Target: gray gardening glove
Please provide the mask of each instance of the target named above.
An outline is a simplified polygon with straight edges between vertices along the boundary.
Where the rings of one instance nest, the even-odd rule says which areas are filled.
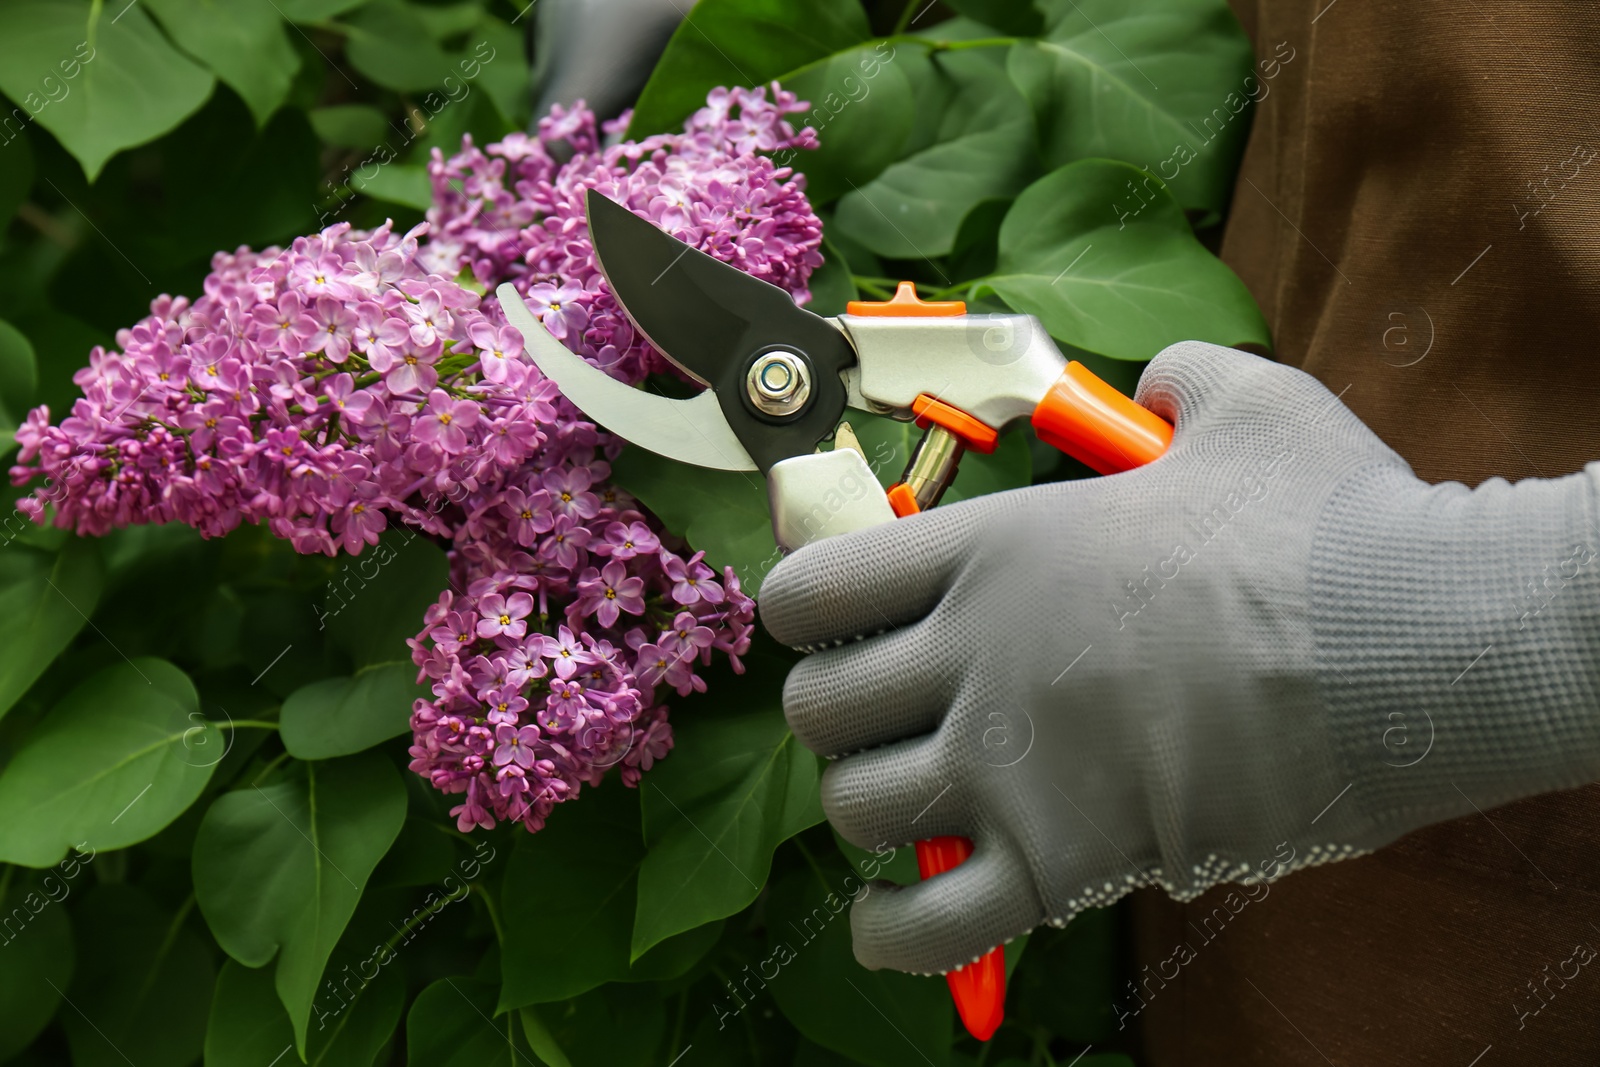
[[[633,103],[670,38],[694,0],[540,0],[533,9],[536,21],[533,79],[536,120],[546,114],[554,103],[568,106],[583,98],[601,119],[614,117]]]
[[[977,847],[967,864],[918,886],[872,892],[852,909],[856,956],[864,965],[928,973],[959,966],[1018,934],[1155,883],[1182,900],[1224,881],[1264,894],[1263,879],[1375,848],[1426,824],[1600,777],[1600,463],[1563,479],[1429,486],[1309,374],[1235,351],[1192,341],[1166,349],[1145,371],[1136,399],[1177,426],[1169,454],[1126,474],[996,494],[806,547],[775,568],[761,591],[762,620],[777,639],[798,647],[827,646],[793,668],[783,698],[793,732],[817,753],[841,757],[823,777],[823,807],[842,836],[865,848],[941,835],[966,835]]]

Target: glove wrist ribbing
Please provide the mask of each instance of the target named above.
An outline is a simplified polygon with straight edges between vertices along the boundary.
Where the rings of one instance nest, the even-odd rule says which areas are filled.
[[[1600,778],[1600,463],[1562,479],[1530,479],[1513,485],[1495,478],[1471,491],[1457,483],[1428,486],[1390,465],[1359,470],[1342,484],[1324,511],[1313,547],[1309,597],[1322,693],[1351,785],[1345,804],[1366,825],[1363,845],[1378,845],[1422,824]]]

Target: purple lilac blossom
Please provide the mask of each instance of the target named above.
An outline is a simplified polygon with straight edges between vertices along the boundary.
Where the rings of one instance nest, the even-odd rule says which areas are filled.
[[[264,523],[301,553],[359,553],[399,522],[449,545],[450,581],[408,645],[434,699],[415,702],[411,769],[462,802],[451,811],[463,831],[509,819],[537,831],[554,808],[616,767],[629,787],[674,745],[659,685],[683,695],[706,688],[695,669],[723,653],[737,672],[751,639],[754,605],[729,567],[718,574],[606,481],[622,442],[587,422],[536,369],[487,290],[511,280],[566,346],[629,383],[670,367],[631,327],[597,269],[584,218],[584,192],[594,187],[685,241],[807,300],[806,280],[820,261],[821,224],[803,195],[803,179],[753,152],[816,146],[812,129],[795,132],[784,116],[806,108],[777,88],[715,90],[682,132],[604,147],[593,115],[581,104],[541,120],[537,135],[513,134],[481,151],[465,138],[460,154],[431,162],[435,204],[424,224],[403,235],[336,225],[285,248],[217,254],[198,300],[160,296],[146,319],[117,335],[117,350],[95,349],[75,380],[84,395],[58,425],[41,406],[19,427],[14,483],[49,479],[18,506],[34,519],[94,536],[130,524],[182,522],[213,538],[246,523]]]

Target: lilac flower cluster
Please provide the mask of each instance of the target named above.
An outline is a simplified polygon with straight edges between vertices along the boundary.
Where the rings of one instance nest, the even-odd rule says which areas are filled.
[[[483,152],[466,140],[462,152],[447,160],[436,149],[430,169],[435,204],[428,217],[435,227],[423,258],[441,270],[463,263],[490,289],[510,280],[540,314],[547,328],[574,350],[628,381],[670,368],[632,327],[599,272],[585,222],[585,192],[592,187],[687,243],[808,300],[807,278],[820,263],[821,224],[804,197],[803,181],[758,152],[817,146],[810,127],[796,133],[783,117],[806,107],[774,83],[770,102],[764,89],[714,89],[680,134],[664,134],[605,147],[592,114],[580,106],[569,113],[558,106],[540,123],[537,137],[514,134]],[[629,115],[606,125],[606,133],[623,129]]]
[[[547,438],[529,398],[549,408],[557,393],[520,354],[520,337],[481,312],[478,293],[423,270],[418,261],[419,228],[401,237],[386,227],[362,234],[341,223],[283,249],[216,255],[201,299],[158,297],[148,318],[117,334],[118,352],[96,347],[74,379],[84,394],[60,425],[50,425],[48,407],[32,410],[17,434],[21,450],[12,480],[21,483],[43,473],[53,484],[18,504],[41,523],[46,502],[55,504],[55,524],[92,536],[129,524],[184,522],[209,537],[223,535],[243,522],[263,523],[302,552],[357,552],[376,541],[393,516],[440,536],[454,532],[435,502],[491,481],[533,456]]]
[[[117,351],[96,348],[75,379],[84,395],[57,426],[41,406],[22,425],[13,482],[49,481],[18,505],[35,519],[92,535],[130,524],[183,521],[210,538],[246,522],[263,523],[302,553],[359,553],[398,521],[450,545],[450,581],[409,645],[434,698],[415,703],[411,768],[463,802],[451,810],[462,830],[510,819],[537,831],[554,808],[615,767],[630,786],[673,746],[663,696],[705,689],[695,669],[722,652],[738,671],[752,631],[754,606],[729,568],[720,575],[661,531],[606,479],[620,443],[582,418],[533,364],[486,289],[511,279],[566,346],[632,383],[667,365],[629,325],[597,270],[583,215],[584,192],[594,187],[698,247],[786,288],[803,302],[822,231],[803,194],[803,182],[755,151],[815,145],[812,130],[794,131],[782,117],[805,107],[773,86],[774,102],[761,90],[715,90],[681,133],[603,148],[592,113],[554,110],[537,132],[432,161],[436,203],[428,222],[404,235],[334,226],[283,249],[218,254],[199,300],[161,296],[146,319],[117,335]]]

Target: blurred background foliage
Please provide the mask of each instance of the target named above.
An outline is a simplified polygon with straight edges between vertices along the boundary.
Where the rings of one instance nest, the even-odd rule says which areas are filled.
[[[942,981],[860,969],[850,954],[846,901],[870,877],[915,878],[910,848],[864,853],[832,835],[816,801],[817,764],[788,734],[778,702],[791,653],[759,640],[744,677],[717,672],[707,692],[675,707],[678,747],[634,792],[610,784],[559,810],[546,832],[456,833],[442,796],[404,770],[413,673],[405,643],[444,580],[444,553],[425,539],[388,534],[389,563],[371,573],[347,558],[301,557],[256,527],[207,543],[185,528],[133,528],[93,542],[30,526],[11,513],[0,555],[0,1063],[266,1066],[286,1063],[639,1067],[646,1065],[1116,1066],[1133,1050],[1114,1008],[1127,979],[1119,910],[1096,911],[1012,943],[1007,1023],[986,1047],[961,1032]],[[823,148],[783,161],[805,172],[828,239],[813,309],[831,314],[904,278],[982,309],[1037,314],[1065,349],[1126,389],[1167,333],[1265,345],[1265,331],[1247,293],[1209,254],[1248,125],[1247,105],[1226,103],[1251,73],[1250,48],[1221,0],[1158,0],[1130,15],[1111,0],[700,0],[644,87],[629,135],[675,129],[713,86],[778,80],[811,102]],[[427,154],[529,127],[533,8],[513,0],[6,0],[0,17],[0,422],[9,429],[35,403],[70,410],[74,372],[163,293],[195,294],[218,250],[283,243],[336,222],[415,224],[428,206]],[[774,558],[761,499],[632,451],[616,474],[674,530],[757,582]],[[972,494],[1085,472],[1019,433],[957,487]],[[1064,266],[1121,218],[1134,232],[1086,284],[1107,292],[1131,272],[1166,294],[1151,307],[1075,296]],[[902,426],[863,428],[888,482],[912,442]],[[1163,182],[1175,139],[1194,149]]]

